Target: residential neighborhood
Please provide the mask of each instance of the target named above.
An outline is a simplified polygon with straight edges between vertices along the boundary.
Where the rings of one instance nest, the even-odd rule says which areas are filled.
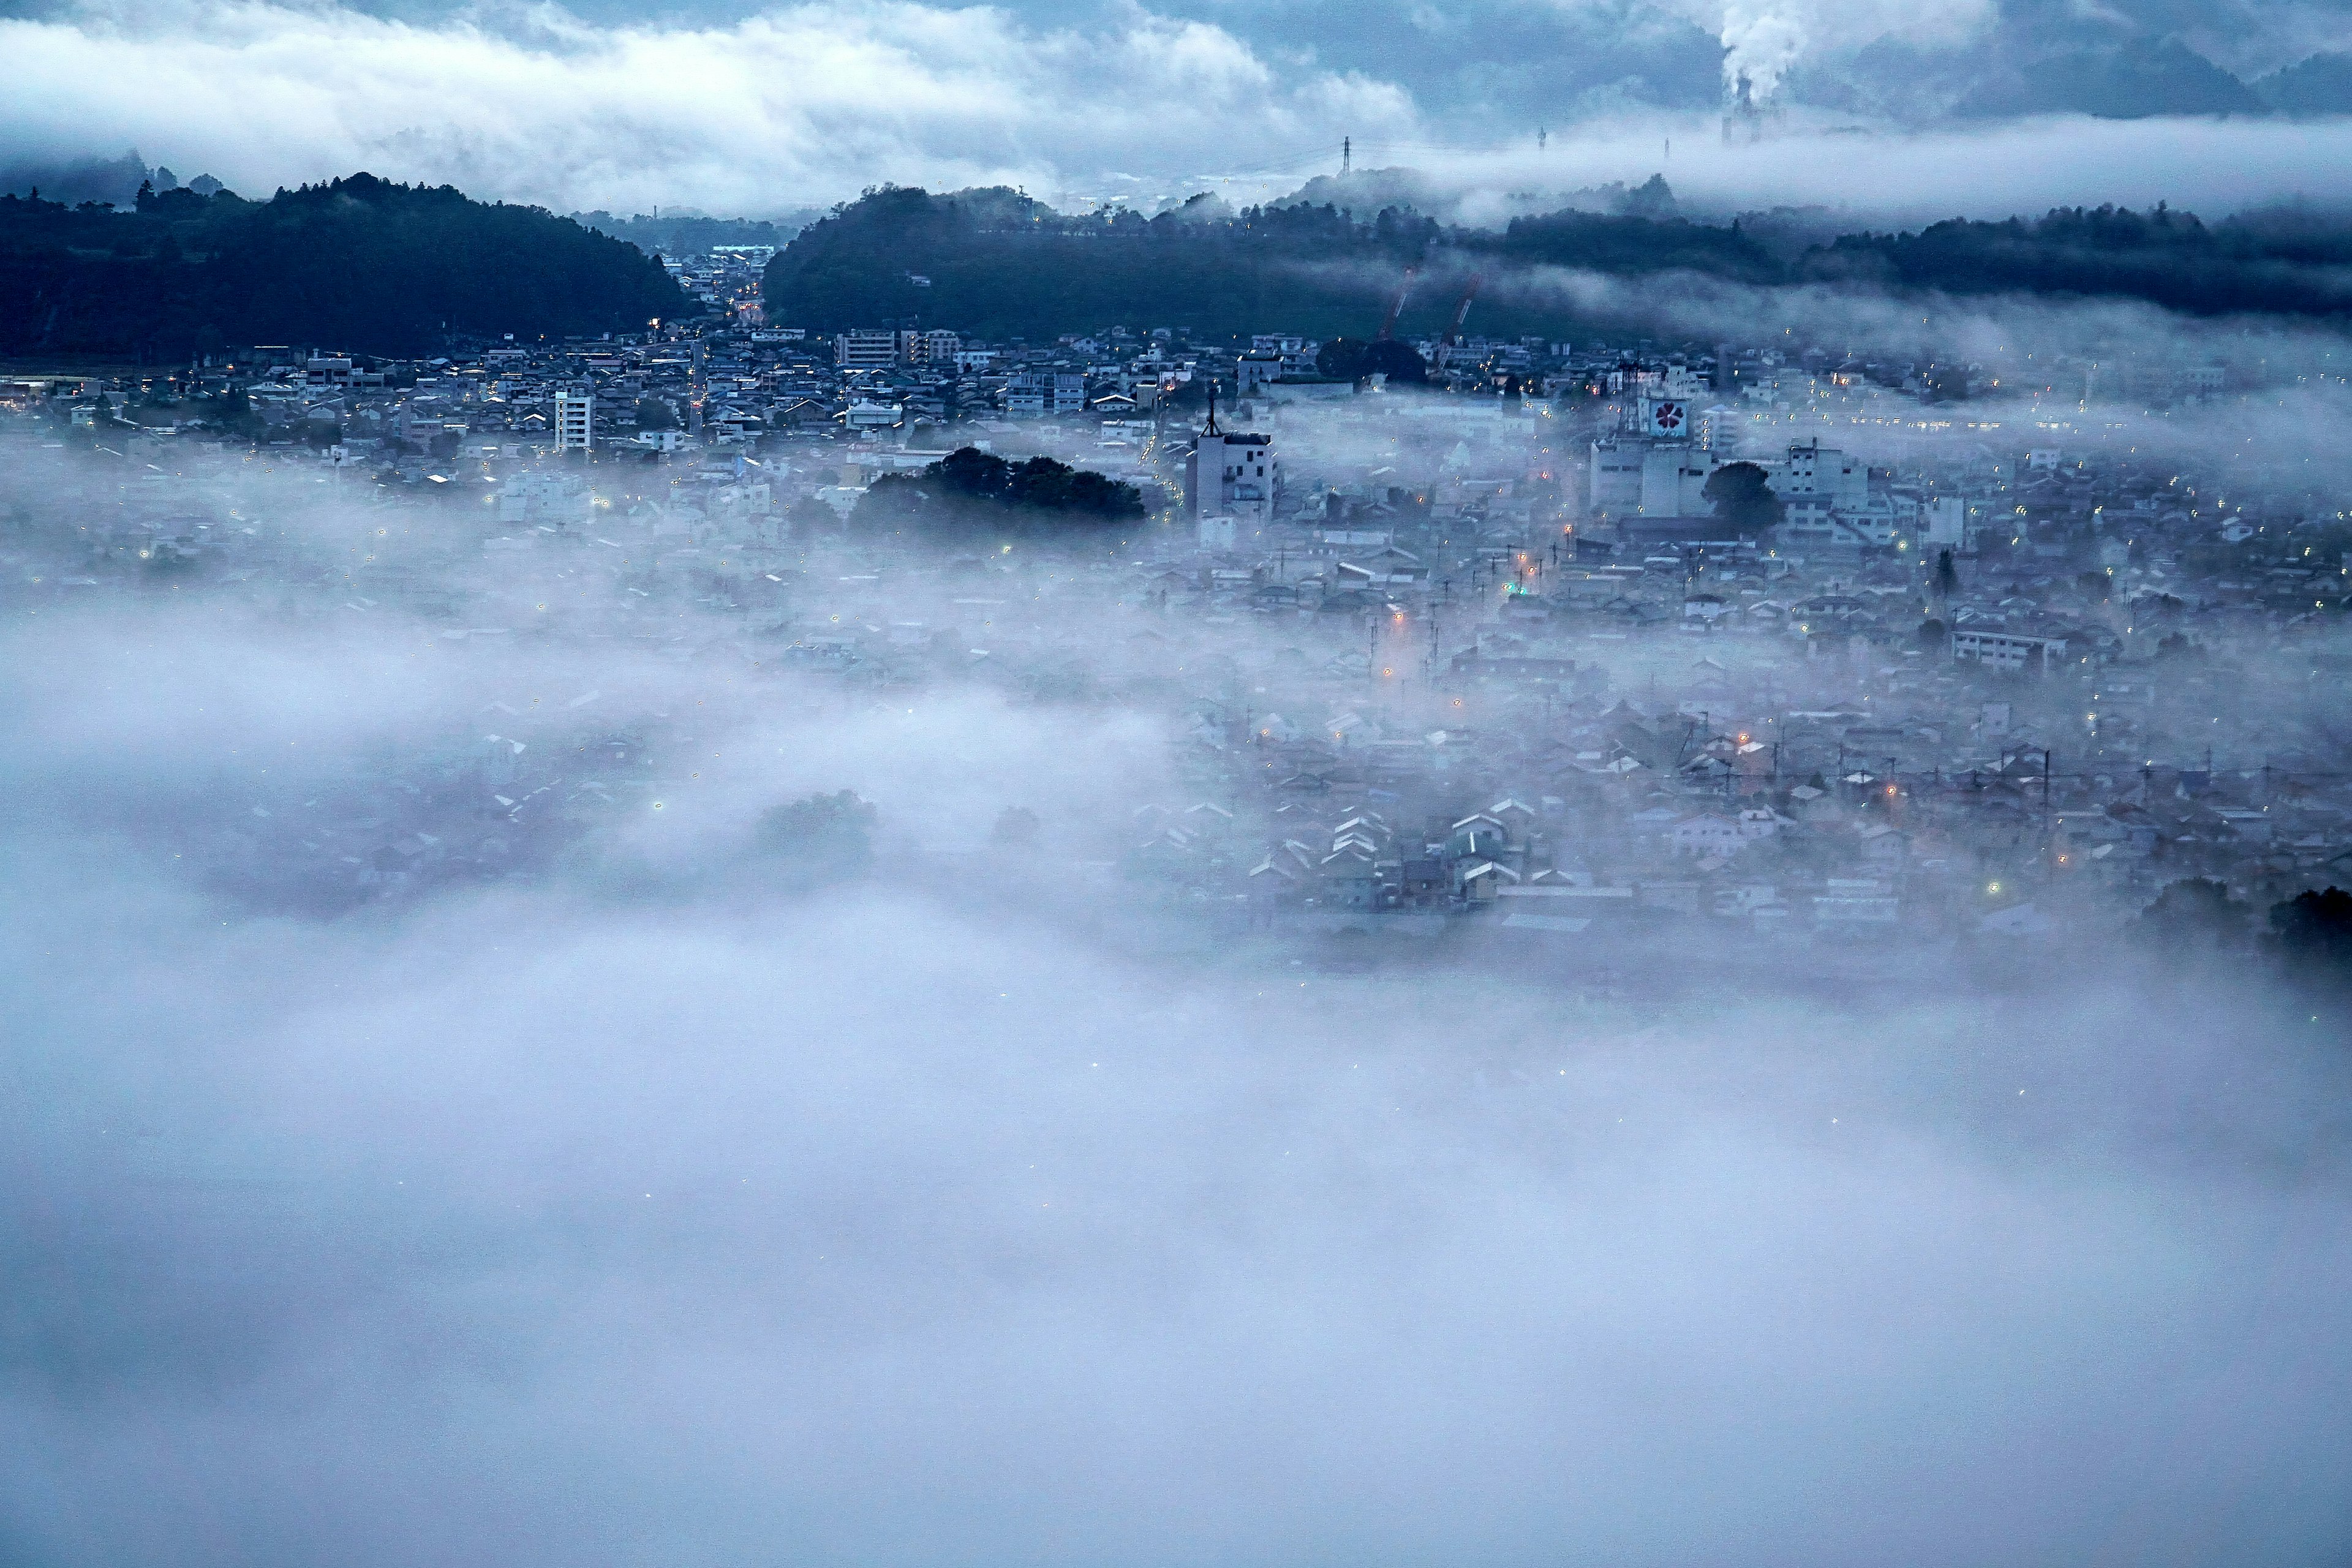
[[[2035,362],[2036,387],[1993,395],[2021,366],[1877,364],[1823,349],[1458,339],[1424,343],[1425,385],[1320,375],[1315,341],[1282,333],[1213,344],[1139,324],[1026,344],[898,325],[824,336],[768,319],[754,255],[668,262],[715,313],[628,338],[482,343],[427,361],[374,361],[319,345],[255,345],[155,376],[15,380],[0,435],[47,482],[7,501],[9,598],[25,611],[155,584],[315,618],[423,616],[452,659],[475,647],[632,641],[670,658],[823,686],[851,705],[943,689],[1156,715],[1180,784],[1020,849],[1066,853],[1120,905],[1181,907],[1233,931],[1440,932],[1465,921],[1557,946],[1643,939],[1678,922],[1766,941],[2028,939],[2063,925],[2119,926],[2184,879],[2219,882],[2249,921],[2304,890],[2352,881],[2352,739],[2316,694],[2344,679],[2348,528],[2332,498],[2273,467],[2169,458],[2165,435],[2226,414],[2229,368],[2134,366],[2137,406],[2086,403],[2086,366]],[[270,897],[340,908],[447,879],[530,876],[609,815],[641,808],[676,758],[677,726],[572,692],[553,712],[503,707],[336,800],[241,804],[201,857],[217,879]],[[1141,516],[1010,542],[877,525],[868,491],[964,451],[1054,461],[1133,489]],[[1748,473],[1763,525],[1716,504],[1719,480]],[[338,556],[322,542],[373,522],[380,546]],[[1006,801],[1055,823],[1062,802]]]

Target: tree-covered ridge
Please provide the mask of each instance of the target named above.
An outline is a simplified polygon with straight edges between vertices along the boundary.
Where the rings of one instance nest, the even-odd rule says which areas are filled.
[[[969,191],[942,195],[896,187],[871,193],[807,228],[769,264],[765,294],[773,319],[825,331],[894,323],[941,324],[985,338],[1044,338],[1107,325],[1171,326],[1210,338],[1276,330],[1366,339],[1413,268],[1418,273],[1399,332],[1424,336],[1441,331],[1474,279],[1483,279],[1476,327],[1492,335],[1557,330],[1559,312],[1514,280],[1532,267],[1557,267],[1632,278],[1681,272],[1751,284],[1857,282],[1905,292],[2052,294],[2141,300],[2195,315],[2258,312],[2332,318],[2352,307],[2352,219],[2288,208],[2210,225],[2174,209],[2068,208],[2035,219],[1953,220],[1910,233],[1855,233],[1802,249],[1765,244],[1738,222],[1709,223],[1658,214],[1562,212],[1515,219],[1500,232],[1448,226],[1394,205],[1366,216],[1333,206],[1296,203],[1234,211],[1209,196],[1150,219],[1132,212],[1068,216],[1009,190]]]
[[[2335,317],[2352,308],[2352,286],[2343,269],[2352,263],[2352,225],[2340,216],[2287,209],[2243,216],[2212,226],[2161,205],[2145,213],[2110,206],[2056,209],[2037,220],[1947,221],[1914,233],[1846,236],[1802,258],[1806,276],[1870,281],[1956,294],[2032,293],[2137,299],[2192,314],[2267,313]]]
[[[649,256],[537,207],[474,202],[454,188],[401,185],[362,174],[251,202],[225,191],[205,197],[186,189],[142,194],[133,212],[0,195],[0,353],[79,352],[169,360],[255,342],[325,345],[373,354],[434,353],[456,335],[537,337],[642,329],[649,319],[687,315],[697,308]]]
[[[1361,326],[1365,309],[1377,315],[1402,267],[1420,260],[1439,237],[1437,224],[1391,209],[1361,222],[1328,207],[1228,208],[1213,197],[1197,197],[1184,208],[1149,218],[1131,211],[1072,217],[1002,187],[940,195],[890,187],[845,205],[803,231],[768,267],[763,291],[772,318],[827,331],[892,321],[937,322],[984,338],[1045,337],[1098,322],[1134,321],[1212,332],[1244,330],[1239,323],[1273,321],[1323,336]]]

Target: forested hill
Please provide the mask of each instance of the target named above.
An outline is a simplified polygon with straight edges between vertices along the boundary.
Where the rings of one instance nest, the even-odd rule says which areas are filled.
[[[2113,207],[2058,209],[2035,221],[1949,221],[1916,233],[1848,236],[1804,256],[1798,269],[1806,278],[1865,279],[1897,288],[1959,294],[2017,293],[2140,300],[2194,315],[2273,314],[2341,318],[2352,309],[2352,226],[2345,217],[2285,208],[2245,215],[2211,226],[2161,205],[2144,214]]]
[[[0,354],[79,353],[165,361],[249,342],[310,344],[385,355],[436,353],[454,334],[537,336],[641,329],[649,319],[685,316],[698,309],[652,258],[632,246],[535,207],[477,203],[453,188],[400,185],[362,174],[251,202],[225,191],[205,197],[184,189],[142,195],[133,212],[0,195]]]
[[[767,267],[763,292],[772,320],[828,331],[899,321],[936,323],[985,338],[1046,337],[1108,323],[1181,327],[1212,336],[1276,329],[1368,337],[1402,286],[1406,267],[1419,269],[1400,331],[1440,331],[1464,286],[1490,262],[1562,261],[1615,271],[1648,271],[1675,262],[1760,279],[1778,265],[1738,230],[1660,219],[1568,214],[1515,224],[1505,236],[1445,229],[1431,218],[1393,206],[1365,216],[1304,203],[1234,211],[1210,196],[1148,219],[1131,211],[1073,217],[1001,187],[941,195],[896,187],[873,193],[803,229]],[[1539,330],[1538,314],[1499,291],[1478,308],[1485,330]]]
[[[826,331],[909,322],[949,327],[985,338],[1041,338],[1110,325],[1181,327],[1208,337],[1275,331],[1369,336],[1412,268],[1418,273],[1398,331],[1406,336],[1438,332],[1474,280],[1480,286],[1476,329],[1496,335],[1558,330],[1561,312],[1524,284],[1534,268],[1554,267],[1632,278],[1681,272],[1757,285],[1840,281],[1913,293],[2021,293],[2138,299],[2192,314],[2266,313],[2338,318],[2352,310],[2352,223],[2339,216],[2273,212],[2211,225],[2171,210],[2062,209],[2034,220],[1945,222],[1916,233],[1851,235],[1801,250],[1770,247],[1739,224],[1572,210],[1516,219],[1501,231],[1453,228],[1396,205],[1369,216],[1300,203],[1233,211],[1208,196],[1151,219],[1129,211],[1072,217],[1002,188],[942,195],[887,188],[840,207],[803,231],[768,265],[764,296],[772,321]]]

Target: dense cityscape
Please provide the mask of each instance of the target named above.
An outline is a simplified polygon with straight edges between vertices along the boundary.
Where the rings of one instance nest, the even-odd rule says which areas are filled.
[[[1013,828],[957,843],[879,809],[882,840],[913,853],[995,848],[1099,881],[1107,903],[1175,901],[1237,929],[1436,935],[1463,915],[1574,954],[1681,918],[1767,934],[2018,940],[2136,920],[2178,883],[2204,901],[2156,911],[2247,942],[2297,896],[2352,881],[2352,735],[2312,690],[2344,675],[2348,529],[2324,484],[2242,451],[2187,459],[2180,437],[2269,394],[2225,362],[2136,359],[2120,371],[2064,354],[1941,375],[1820,346],[1444,339],[1327,344],[1284,333],[1213,344],[1139,323],[1033,345],[887,327],[824,336],[764,319],[756,247],[667,263],[714,315],[628,337],[488,345],[406,362],[265,344],[164,374],[12,383],[10,555],[19,614],[166,591],[320,626],[398,621],[461,664],[474,648],[635,647],[853,707],[974,688],[1018,703],[1107,705],[1152,715],[1179,757],[1165,794],[1102,816],[1053,798],[1004,801]],[[299,804],[254,782],[171,852],[262,903],[329,910],[454,879],[530,876],[607,819],[679,795],[694,735],[610,700],[453,729],[383,776]],[[958,451],[1101,475],[1131,499],[1108,510],[929,515],[908,498]],[[1376,347],[1416,378],[1323,374]]]

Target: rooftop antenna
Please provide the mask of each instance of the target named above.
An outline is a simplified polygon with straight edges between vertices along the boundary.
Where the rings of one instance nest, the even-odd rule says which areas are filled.
[[[1215,416],[1217,383],[1213,376],[1208,383],[1208,407],[1207,421],[1202,433],[1202,437],[1221,435],[1217,426]]]

